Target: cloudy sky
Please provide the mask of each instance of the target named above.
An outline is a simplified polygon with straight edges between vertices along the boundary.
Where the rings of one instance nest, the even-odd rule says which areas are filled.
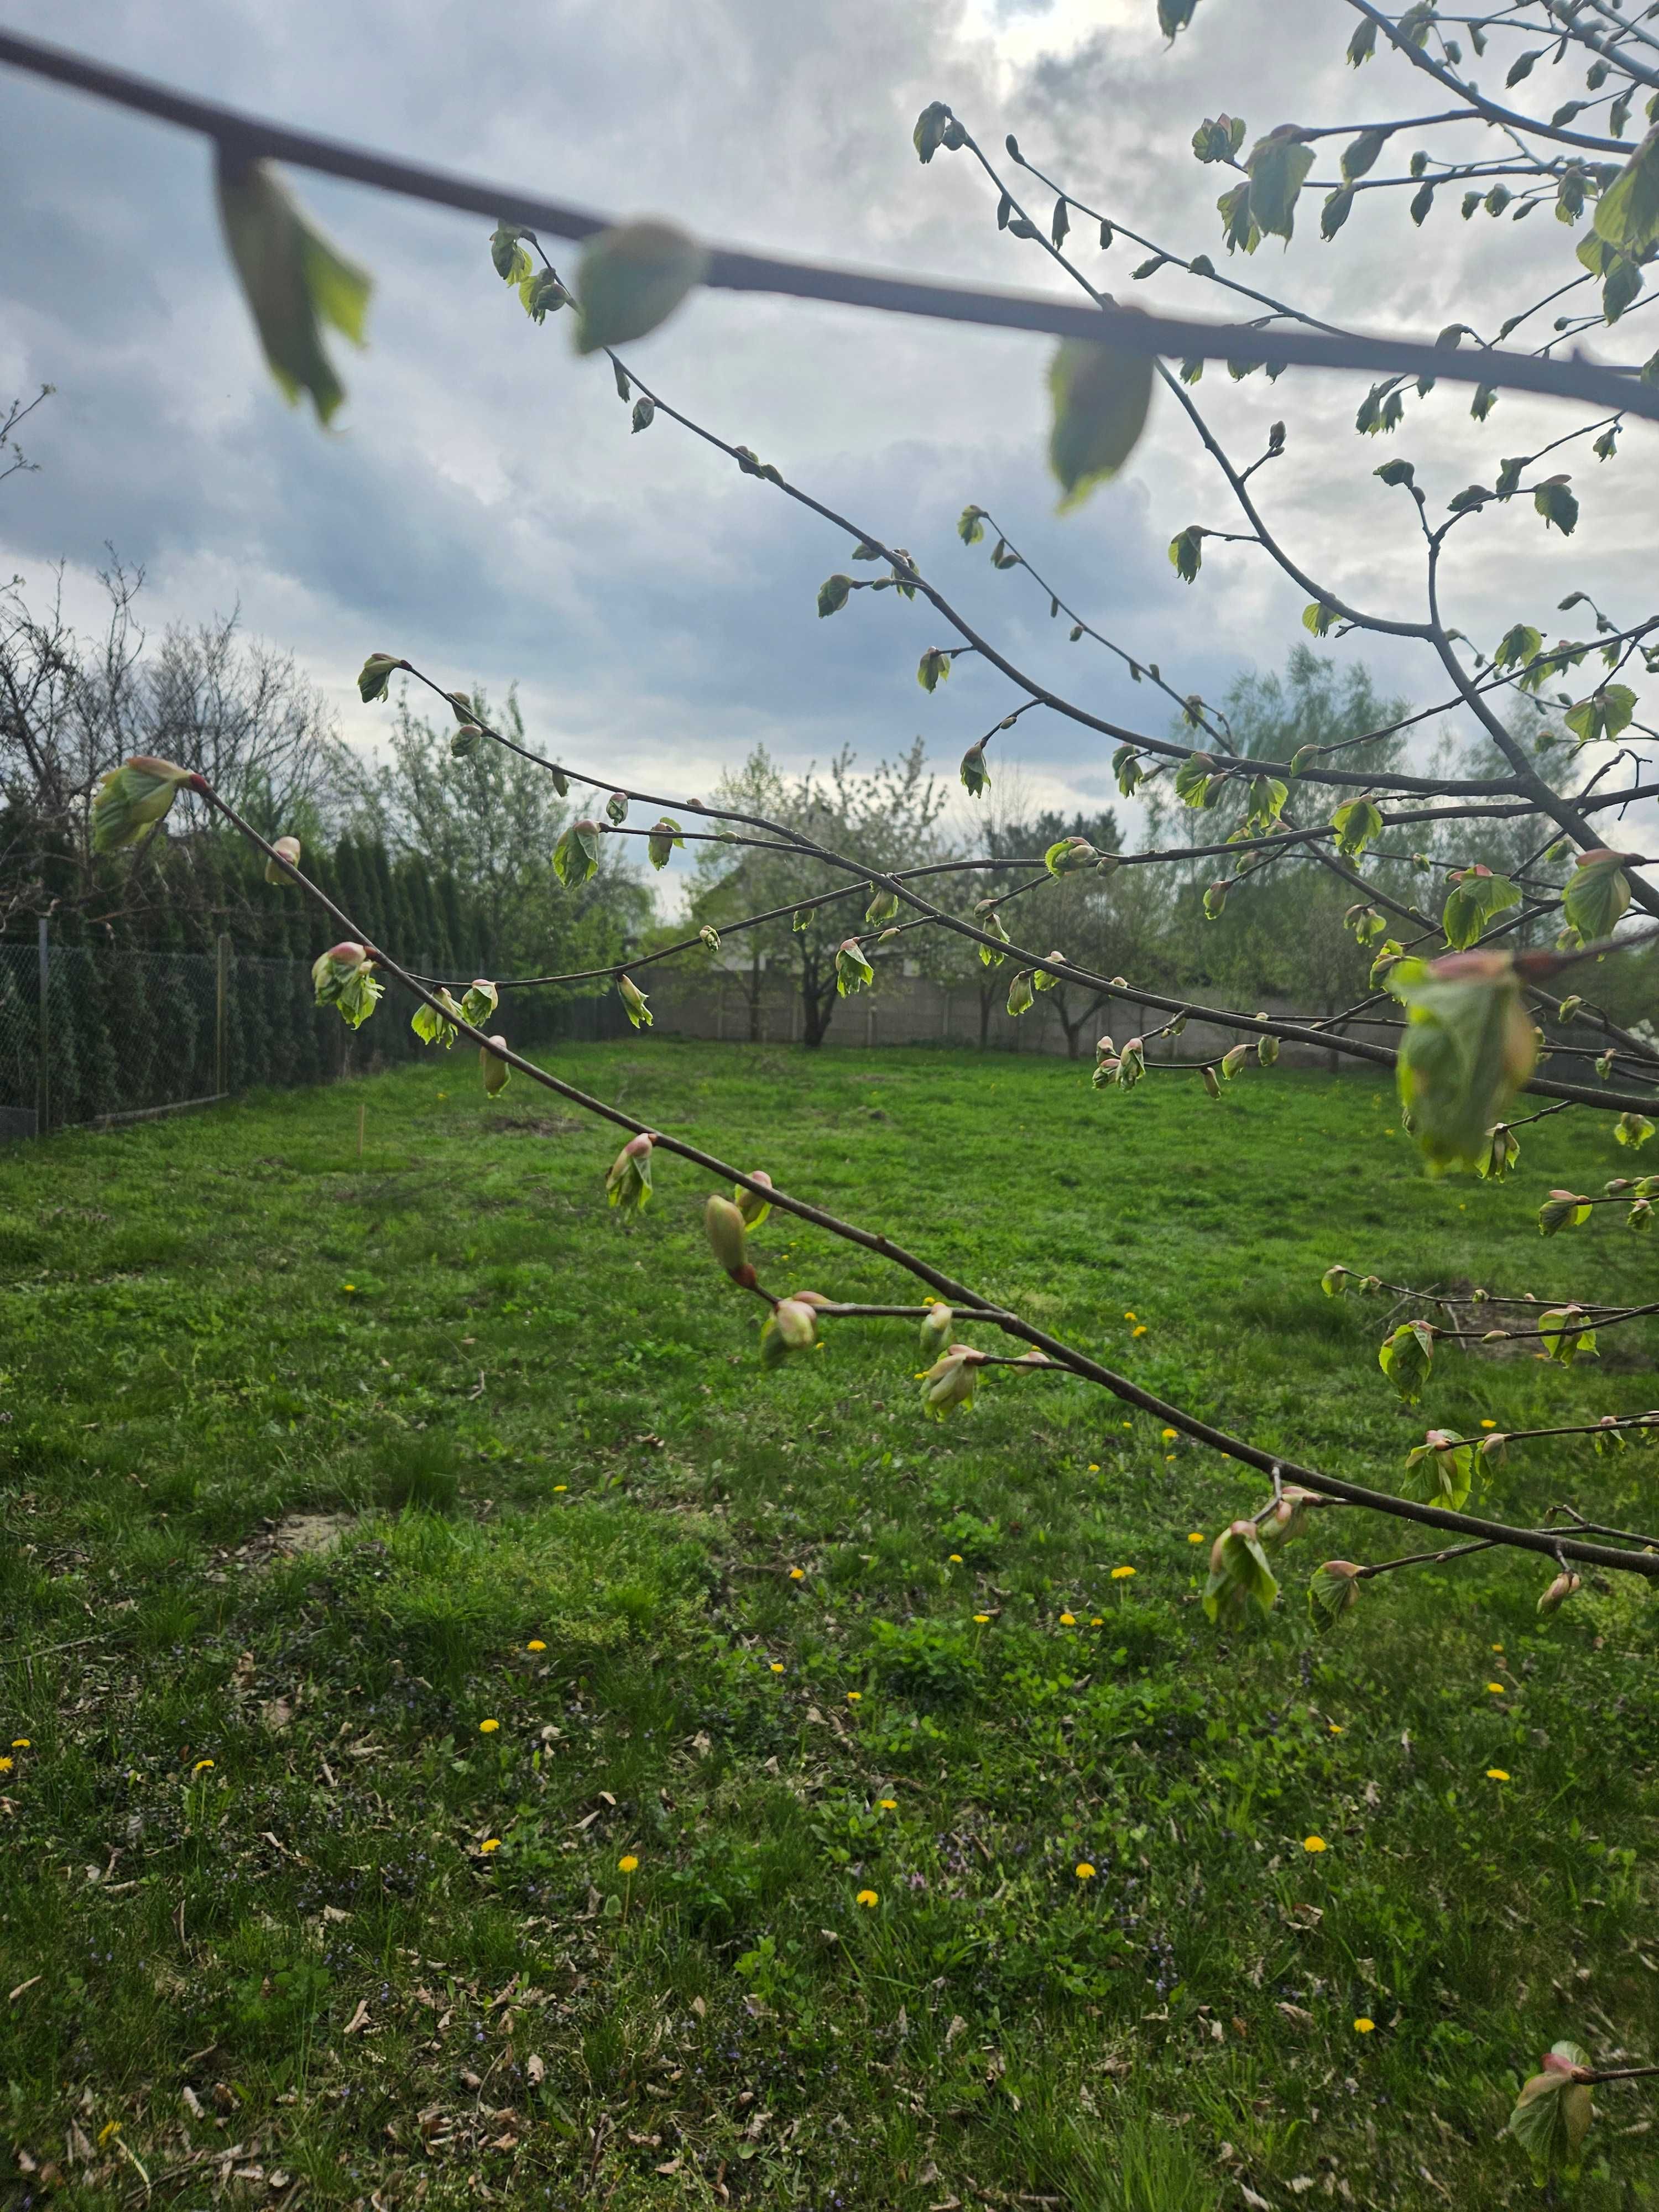
[[[0,489],[0,562],[41,586],[57,560],[88,616],[106,544],[145,568],[151,625],[240,605],[248,628],[294,650],[365,744],[386,712],[360,707],[350,679],[369,648],[409,653],[450,684],[520,684],[532,737],[604,774],[692,793],[759,741],[798,766],[848,745],[872,764],[921,735],[943,770],[1019,696],[970,659],[931,698],[915,682],[918,653],[950,638],[929,610],[868,594],[820,623],[816,587],[848,561],[848,542],[663,421],[634,437],[605,365],[574,358],[566,316],[532,326],[489,268],[486,223],[301,175],[298,196],[376,283],[368,350],[342,358],[349,398],[329,433],[284,404],[265,374],[219,240],[204,143],[70,94],[0,71],[0,176],[9,216],[0,277],[0,396],[56,385],[27,442],[40,471]],[[1213,203],[1226,179],[1192,159],[1193,127],[1224,107],[1259,132],[1285,120],[1359,123],[1425,111],[1420,81],[1391,58],[1354,76],[1342,61],[1352,19],[1336,0],[1202,0],[1193,31],[1166,49],[1147,0],[842,0],[834,9],[764,0],[431,0],[425,7],[235,0],[0,0],[7,24],[272,116],[618,214],[661,213],[717,241],[1029,288],[1055,284],[1041,254],[995,231],[994,198],[962,155],[918,166],[909,132],[925,102],[945,98],[988,147],[1008,131],[1073,190],[1161,242],[1224,260]],[[665,396],[915,557],[1014,657],[1099,712],[1161,733],[1168,714],[1093,647],[1070,647],[1028,580],[961,547],[953,526],[965,501],[984,505],[1101,626],[1188,690],[1218,695],[1238,671],[1283,665],[1306,599],[1254,549],[1211,546],[1196,586],[1177,580],[1164,548],[1187,523],[1232,526],[1226,490],[1166,397],[1123,477],[1063,519],[1044,469],[1046,342],[766,299],[702,295],[633,353]],[[1411,616],[1421,610],[1421,556],[1409,501],[1370,475],[1391,450],[1412,457],[1437,503],[1566,425],[1547,405],[1505,398],[1484,427],[1468,419],[1468,387],[1442,386],[1386,447],[1352,430],[1364,380],[1292,373],[1234,386],[1212,368],[1197,394],[1235,454],[1253,457],[1276,416],[1291,423],[1288,456],[1258,479],[1269,517],[1305,565],[1362,605]],[[1455,319],[1485,326],[1571,270],[1572,238],[1542,209],[1522,233],[1443,203],[1419,233],[1395,194],[1364,203],[1334,246],[1319,240],[1316,194],[1304,200],[1295,240],[1235,265],[1255,283],[1360,326],[1429,335]],[[1612,464],[1569,454],[1584,520],[1566,546],[1522,501],[1465,528],[1449,566],[1447,616],[1486,647],[1516,618],[1559,635],[1555,602],[1581,586],[1626,621],[1655,551],[1647,426]],[[1051,713],[1022,721],[1011,754],[1034,796],[1096,804],[1111,793],[1106,745]],[[1096,281],[1177,312],[1224,313],[1220,295],[1177,271],[1136,287],[1134,247],[1102,255],[1085,231],[1074,241]],[[1387,681],[1425,705],[1442,694],[1420,647],[1358,645]],[[1607,350],[1639,358],[1652,342],[1633,318]]]

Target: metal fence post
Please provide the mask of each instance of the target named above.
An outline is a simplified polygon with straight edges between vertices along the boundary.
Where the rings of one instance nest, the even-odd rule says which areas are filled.
[[[227,933],[220,932],[216,944],[216,1058],[215,1093],[222,1098],[228,1091],[228,1004],[231,939]]]
[[[38,1027],[37,1136],[46,1136],[50,1127],[50,955],[49,920],[42,915],[38,924]]]

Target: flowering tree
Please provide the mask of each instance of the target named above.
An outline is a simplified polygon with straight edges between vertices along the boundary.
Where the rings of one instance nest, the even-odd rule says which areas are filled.
[[[1064,273],[1079,300],[977,293],[716,252],[658,222],[599,229],[574,211],[517,201],[489,241],[495,269],[538,325],[565,317],[580,356],[605,355],[634,433],[673,425],[841,540],[817,612],[854,621],[860,593],[896,592],[920,616],[918,682],[946,699],[955,661],[979,655],[1012,687],[1009,708],[988,729],[964,731],[963,785],[985,793],[1012,726],[1036,709],[1062,715],[1108,747],[1122,795],[1157,793],[1164,835],[1142,850],[1108,851],[1079,833],[1035,852],[902,865],[856,815],[771,810],[733,784],[713,804],[628,787],[580,762],[545,759],[403,653],[372,653],[359,678],[364,701],[383,699],[399,672],[448,704],[459,754],[495,744],[598,798],[562,830],[552,860],[568,890],[592,880],[611,840],[641,838],[655,866],[691,842],[729,848],[721,873],[781,895],[720,919],[719,939],[787,925],[818,941],[837,996],[872,988],[881,949],[948,932],[1002,977],[1014,1016],[1056,987],[1136,1006],[1139,1033],[1097,1042],[1093,1081],[1103,1113],[1142,1084],[1267,1082],[1284,1041],[1396,1071],[1402,1109],[1429,1171],[1525,1181],[1523,1128],[1540,1116],[1573,1111],[1611,1130],[1638,1170],[1659,1092],[1659,1036],[1616,1019],[1597,996],[1596,975],[1654,942],[1659,897],[1625,822],[1659,790],[1643,689],[1659,669],[1659,613],[1597,605],[1571,577],[1578,471],[1632,465],[1620,447],[1632,418],[1659,419],[1659,363],[1591,366],[1571,343],[1594,331],[1616,350],[1659,246],[1659,128],[1632,144],[1633,105],[1659,115],[1659,38],[1603,0],[1534,0],[1479,21],[1348,0],[1362,119],[1250,129],[1224,111],[1198,121],[1193,154],[1221,173],[1216,234],[1182,244],[1148,235],[1129,209],[1085,204],[1011,134],[995,153],[942,100],[916,120],[917,156],[965,159],[984,177],[986,221]],[[1176,410],[1213,470],[1217,505],[1172,530],[1169,558],[1196,592],[1212,541],[1245,544],[1295,583],[1314,637],[1370,633],[1417,652],[1442,695],[1429,708],[1269,757],[1215,705],[1097,626],[1062,582],[1033,570],[1005,517],[967,503],[959,535],[1090,649],[1114,656],[1180,720],[1175,735],[1116,724],[1024,671],[872,516],[848,517],[641,379],[623,351],[703,283],[1052,331],[1050,464],[1068,507],[1124,465],[1154,403]],[[293,839],[266,842],[200,773],[140,757],[106,778],[96,805],[102,848],[137,842],[185,791],[259,846],[271,876],[315,897],[342,935],[315,963],[318,998],[357,1025],[395,983],[428,1042],[477,1049],[486,1092],[516,1079],[541,1085],[625,1135],[605,1181],[620,1212],[643,1212],[664,1158],[697,1172],[714,1262],[757,1308],[762,1360],[784,1362],[845,1322],[908,1317],[923,1352],[920,1414],[945,1419],[1022,1370],[1060,1369],[1261,1474],[1267,1495],[1215,1536],[1203,1605],[1217,1621],[1276,1604],[1285,1548],[1328,1511],[1427,1531],[1426,1549],[1318,1565],[1305,1595],[1322,1632],[1352,1615],[1367,1582],[1499,1546],[1537,1560],[1541,1614],[1569,1603],[1588,1574],[1659,1578],[1659,1540],[1607,1522],[1589,1498],[1529,1524],[1503,1519],[1488,1495],[1499,1462],[1570,1428],[1471,1437],[1430,1429],[1387,1492],[1263,1449],[1144,1389],[920,1252],[633,1118],[513,1050],[510,994],[593,980],[591,974],[472,981],[418,975],[307,882]],[[1372,955],[1368,992],[1340,1012],[1282,1016],[1184,1000],[1057,945],[1074,890],[1133,869],[1207,866],[1202,910],[1214,926],[1297,871],[1341,885],[1349,930]],[[453,205],[477,206],[484,189],[276,131],[88,69],[75,80],[215,137],[226,234],[274,373],[326,417],[341,395],[321,326],[359,335],[368,284],[314,234],[259,156],[269,151]],[[1199,386],[1215,362],[1237,382],[1307,362],[1370,375],[1356,411],[1357,459],[1398,497],[1420,545],[1419,590],[1409,607],[1359,607],[1329,580],[1328,550],[1285,542],[1265,496],[1294,434],[1287,418],[1240,455]],[[1495,331],[1449,318],[1431,344],[1349,331],[1261,288],[1254,256],[1301,221],[1339,250],[1351,221],[1395,207],[1409,225],[1481,221],[1501,282],[1514,223],[1541,210],[1559,227],[1559,264],[1541,286],[1520,271]],[[1659,1308],[1571,1295],[1446,1297],[1367,1272],[1361,1253],[1329,1267],[1323,1288],[1404,1303],[1378,1353],[1383,1378],[1411,1403],[1449,1347],[1527,1341],[1566,1365]],[[1559,546],[1569,633],[1550,641],[1528,605],[1481,641],[1457,628],[1455,559],[1518,511]],[[1426,405],[1471,390],[1472,443],[1511,388],[1560,398],[1558,433],[1460,485],[1419,471],[1405,447]],[[916,1286],[913,1301],[868,1306],[763,1279],[754,1234],[775,1207],[878,1255]],[[1562,2043],[1522,2091],[1510,2128],[1544,2178],[1576,2172],[1596,2083],[1659,2069],[1603,2069]],[[1219,291],[1241,319],[1212,325],[1123,307],[1097,281],[1100,252],[1139,255],[1131,282],[1176,274]],[[1546,1237],[1620,1217],[1634,1231],[1650,1227],[1659,1176],[1635,1172],[1591,1190],[1529,1194]],[[1413,763],[1411,726],[1455,708],[1479,730],[1484,762]],[[1604,1452],[1654,1442],[1659,1412],[1613,1403],[1589,1431]],[[1233,1034],[1224,1053],[1149,1062],[1151,1036],[1178,1037],[1194,1018]],[[636,1028],[652,1020],[639,963],[609,972]],[[568,285],[543,235],[586,239]],[[1167,37],[1188,27],[1196,0],[1158,0]],[[712,922],[649,958],[708,950]]]

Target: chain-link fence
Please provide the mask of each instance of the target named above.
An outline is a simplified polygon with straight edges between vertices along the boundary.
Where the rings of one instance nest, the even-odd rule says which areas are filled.
[[[222,936],[214,954],[61,945],[43,924],[35,943],[0,942],[0,1138],[28,1136],[63,1127],[133,1119],[215,1100],[261,1085],[293,1086],[324,1082],[416,1059],[424,1050],[409,1027],[412,1000],[393,984],[370,1024],[353,1033],[333,1010],[317,1008],[307,963],[240,955]],[[515,1047],[612,1036],[626,1030],[625,1018],[613,994],[603,1000],[529,1000],[528,994],[507,1026]]]

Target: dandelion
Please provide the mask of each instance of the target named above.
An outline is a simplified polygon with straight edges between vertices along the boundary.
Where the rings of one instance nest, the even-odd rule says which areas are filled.
[[[1133,1338],[1137,1339],[1144,1336],[1147,1333],[1147,1324],[1139,1324],[1133,1328],[1131,1333]]]
[[[544,1641],[540,1639],[531,1639],[526,1645],[526,1651],[532,1653],[539,1653],[544,1651],[547,1648]]]
[[[1352,2024],[1355,2032],[1363,2035],[1373,2033],[1376,2023],[1368,2016],[1361,2016],[1355,2019]]]
[[[1161,1431],[1162,1439],[1167,1443],[1173,1443],[1176,1441],[1178,1437],[1178,1431],[1173,1428],[1166,1426]]]
[[[13,1739],[11,1748],[14,1750],[32,1748],[31,1740],[25,1738]]]
[[[1498,1782],[1507,1783],[1512,1778],[1507,1771],[1496,1767],[1486,1771],[1486,1778]]]
[[[1207,1540],[1205,1532],[1194,1531],[1189,1533],[1187,1539],[1189,1545],[1200,1545]]]
[[[1492,1430],[1498,1425],[1494,1419],[1483,1418],[1479,1424],[1485,1430]]]
[[[566,1484],[561,1483],[552,1486],[554,1495],[567,1492],[568,1487]]]
[[[0,1772],[10,1771],[13,1768],[15,1764],[13,1759],[9,1756],[0,1756]]]
[[[1304,1851],[1310,1854],[1322,1853],[1327,1850],[1328,1846],[1325,1839],[1316,1834],[1311,1834],[1304,1838],[1303,1846]]]
[[[1121,1425],[1123,1429],[1127,1430],[1132,1429],[1133,1425],[1132,1422],[1127,1419],[1124,1419]]]
[[[1505,1695],[1505,1686],[1499,1682],[1489,1681],[1486,1686],[1488,1692],[1498,1695]]]
[[[496,1838],[490,1838],[484,1840],[480,1847],[483,1853],[487,1855],[496,1851],[500,1847],[500,1839]]]
[[[897,1801],[890,1797],[884,1797],[878,1801],[879,1809],[889,1811],[896,1811],[897,1808]]]
[[[480,1733],[490,1734],[499,1731],[500,1722],[494,1718],[486,1718],[479,1723]]]
[[[205,1758],[196,1762],[192,1771],[192,1775],[198,1775],[215,1767],[215,1761],[210,1758]]]
[[[1492,1645],[1491,1649],[1494,1654],[1502,1655],[1504,1650],[1504,1644],[1498,1643]]]
[[[963,1555],[954,1553],[949,1554],[949,1564],[964,1564]]]
[[[855,1902],[858,1906],[868,1910],[874,1910],[879,1903],[878,1894],[874,1889],[866,1888],[859,1891],[856,1895]]]
[[[349,1293],[355,1292],[356,1286],[354,1283],[344,1283],[341,1286],[343,1291]]]
[[[1103,1618],[1098,1616],[1092,1616],[1089,1624],[1092,1626],[1100,1626],[1104,1625]]]
[[[985,1613],[977,1613],[972,1617],[975,1625],[986,1625],[991,1619],[991,1615]]]
[[[1114,1581],[1122,1581],[1134,1577],[1137,1571],[1133,1565],[1123,1565],[1115,1567],[1111,1571],[1110,1578]]]
[[[617,1863],[618,1870],[625,1875],[630,1875],[637,1869],[639,1863],[638,1856],[632,1854],[626,1854],[620,1858]]]
[[[1344,1732],[1344,1725],[1330,1721],[1328,1724],[1330,1734],[1339,1734]]]
[[[1076,1626],[1076,1617],[1069,1612],[1064,1612],[1059,1617],[1060,1625],[1069,1627]]]
[[[862,1701],[862,1692],[853,1690],[846,1693],[847,1701],[850,1703],[856,1703]]]
[[[99,2134],[98,2143],[100,2148],[106,2146],[114,2137],[121,2133],[121,2123],[117,2120],[112,2120],[106,2124]]]
[[[1101,1472],[1099,1463],[1089,1463],[1087,1470],[1091,1474]]]
[[[1076,1866],[1074,1871],[1076,1878],[1079,1882],[1087,1882],[1096,1877],[1097,1869],[1093,1864],[1086,1861],[1081,1861]]]
[[[774,1674],[781,1674],[785,1672],[784,1662],[772,1662],[769,1669]]]
[[[788,1571],[789,1579],[798,1582],[805,1579],[805,1570],[799,1566],[792,1566]]]

